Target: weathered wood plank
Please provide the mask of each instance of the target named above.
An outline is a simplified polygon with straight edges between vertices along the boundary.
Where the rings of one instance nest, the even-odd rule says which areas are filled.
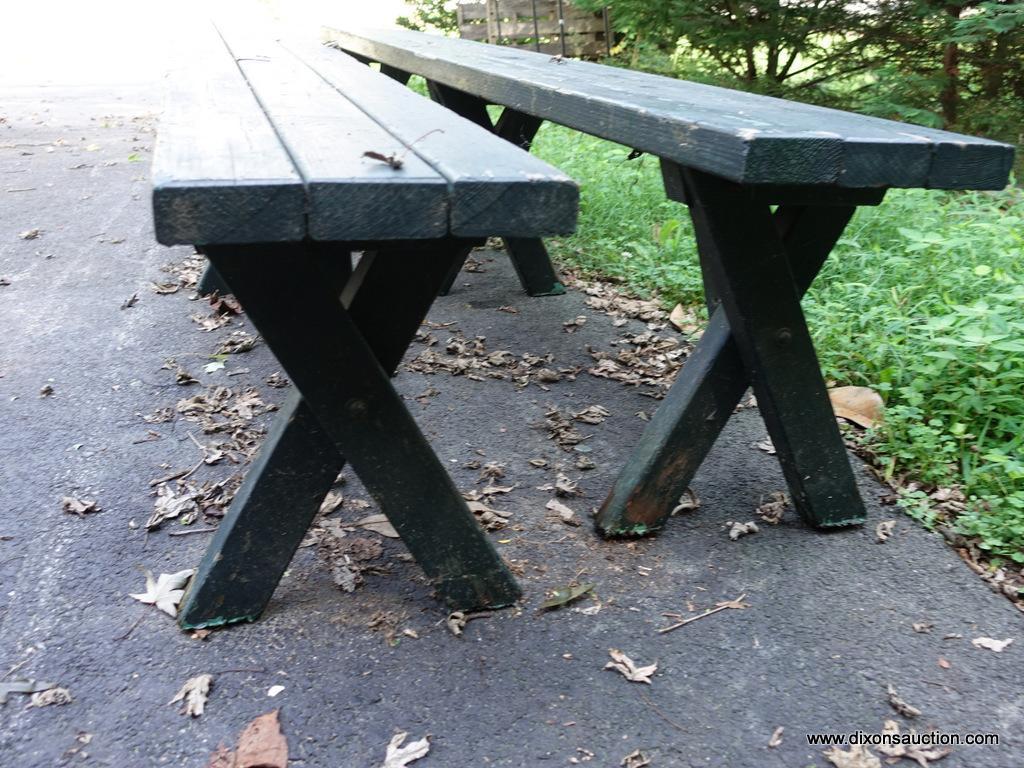
[[[519,19],[532,18],[535,11],[539,18],[557,17],[558,3],[554,0],[498,0],[497,15],[503,19]],[[468,21],[475,20],[485,20],[487,16],[487,8],[485,2],[473,3],[464,2],[458,4],[457,11],[461,19]],[[565,1],[562,6],[565,19],[586,18],[593,18],[595,14],[573,5]]]
[[[179,56],[180,66],[167,77],[165,104],[159,126],[152,170],[154,223],[157,241],[165,245],[231,242],[241,243],[300,239],[305,233],[305,194],[299,174],[238,69],[227,48],[210,25],[198,25]]]
[[[1007,181],[1014,149],[1006,144],[799,103],[585,62],[555,63],[546,55],[401,30],[350,31],[344,23],[326,28],[331,39],[341,47],[530,114],[642,150],[744,184],[807,184],[865,187],[1001,188]]]
[[[408,153],[404,144],[271,38],[236,30],[233,25],[222,25],[221,31],[245,78],[284,144],[308,188],[308,235],[317,240],[349,241],[367,239],[437,238],[448,234],[449,182],[416,154]],[[403,158],[400,169],[364,155],[366,151]],[[379,85],[401,86],[357,63],[351,63]]]
[[[463,120],[442,107],[359,65],[337,51],[319,46],[291,49],[295,55],[409,148],[409,156],[418,155],[448,180],[451,189],[450,210],[450,233],[465,237],[500,235],[517,236],[537,236],[568,233],[574,230],[578,205],[578,187],[568,176],[496,137],[487,130]]]
[[[562,28],[557,19],[538,19],[536,29],[532,20],[503,22],[501,28],[502,37],[514,38],[533,37],[537,35],[544,37],[558,36]],[[585,33],[604,33],[604,25],[602,17],[598,16],[574,20],[566,33],[567,39]],[[468,24],[459,31],[462,39],[481,40],[486,40],[486,24]]]
[[[528,150],[542,121],[534,117],[505,108],[496,125],[492,123],[485,102],[479,98],[428,80],[428,89],[433,99],[447,108],[524,150]],[[507,237],[503,239],[521,284],[529,296],[561,295],[565,292],[541,238]],[[452,272],[443,289],[443,293],[448,294],[458,274]]]

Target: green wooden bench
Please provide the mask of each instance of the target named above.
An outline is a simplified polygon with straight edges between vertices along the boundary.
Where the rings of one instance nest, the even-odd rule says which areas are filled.
[[[472,249],[491,236],[534,238],[574,230],[579,194],[573,180],[518,148],[338,52],[318,46],[297,47],[212,27],[198,34],[184,70],[172,74],[154,156],[152,201],[157,240],[165,245],[188,244],[204,253],[246,312],[295,385],[198,568],[178,615],[183,628],[211,626],[258,618],[347,459],[442,597],[456,608],[509,605],[521,594],[517,586],[389,381],[436,295]],[[351,253],[363,253],[353,272]]]
[[[333,45],[365,62],[380,62],[383,72],[404,83],[413,73],[427,79],[433,97],[456,112],[526,146],[545,119],[659,157],[667,196],[688,206],[694,224],[710,318],[709,325],[599,511],[596,524],[604,535],[640,535],[662,527],[747,388],[752,385],[798,512],[814,527],[830,528],[863,522],[865,513],[799,303],[858,206],[880,204],[887,188],[1001,189],[1007,182],[1014,149],[996,142],[591,63],[397,29],[353,31],[341,24],[324,28]],[[492,127],[486,105],[504,106],[501,119]],[[543,248],[537,239],[526,248]]]

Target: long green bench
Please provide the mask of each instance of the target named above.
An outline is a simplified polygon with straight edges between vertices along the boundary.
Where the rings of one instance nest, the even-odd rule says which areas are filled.
[[[261,613],[347,459],[443,599],[456,608],[509,605],[521,594],[519,589],[389,381],[432,302],[470,250],[492,236],[535,238],[574,230],[579,192],[573,180],[508,142],[338,52],[318,46],[297,47],[213,26],[198,30],[191,50],[183,50],[184,68],[169,77],[169,97],[159,128],[153,166],[153,211],[157,240],[166,245],[193,245],[209,258],[295,385],[204,556],[183,600],[178,620],[185,629],[256,619]],[[353,272],[350,254],[363,253]]]
[[[800,302],[858,206],[881,204],[887,188],[1000,189],[1007,183],[1014,148],[997,142],[592,63],[398,29],[352,30],[343,21],[324,27],[331,44],[365,62],[379,62],[383,72],[403,83],[413,74],[425,77],[436,101],[504,137],[517,133],[525,147],[544,120],[559,124],[659,157],[667,196],[688,206],[693,220],[710,317],[707,328],[596,516],[599,530],[606,535],[639,535],[661,528],[748,387],[752,385],[798,512],[814,527],[830,528],[863,522],[864,508],[832,411]],[[487,105],[505,107],[500,120],[492,126]],[[539,239],[519,248],[544,249]]]

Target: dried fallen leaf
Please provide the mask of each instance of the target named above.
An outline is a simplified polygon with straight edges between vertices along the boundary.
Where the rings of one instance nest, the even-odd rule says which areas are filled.
[[[587,317],[582,315],[577,315],[574,319],[563,322],[563,327],[566,333],[573,333],[581,327],[587,322]]]
[[[21,232],[18,235],[19,238],[25,240],[32,240],[37,238],[42,234],[42,230],[38,228],[34,228]]]
[[[556,499],[550,499],[544,507],[550,511],[555,512],[563,523],[573,526],[579,526],[582,522],[575,516],[575,512],[570,508]]]
[[[42,398],[52,396],[54,392],[54,387],[50,384],[46,384],[39,390],[39,397]]]
[[[554,484],[549,483],[538,487],[538,490],[550,491],[554,491],[557,496],[566,497],[578,495],[583,495],[583,491],[578,486],[577,481],[572,480],[562,472],[557,472],[556,481]]]
[[[651,765],[651,760],[641,750],[637,749],[625,756],[619,764],[624,768],[645,768]]]
[[[33,693],[28,707],[62,706],[70,703],[74,700],[68,688],[61,687],[54,687],[46,690]]]
[[[499,479],[505,476],[505,464],[501,462],[489,461],[481,467],[478,481],[486,479],[490,480]]]
[[[181,714],[198,717],[204,713],[204,708],[207,701],[213,678],[211,674],[202,674],[188,679],[169,704],[180,702],[184,703]]]
[[[685,307],[681,304],[677,304],[670,313],[669,317],[669,321],[676,329],[685,334],[692,335],[700,329],[700,323],[698,318],[694,311]]]
[[[62,500],[62,509],[65,513],[74,514],[83,518],[86,514],[100,512],[101,510],[96,501],[91,499],[81,499],[65,496]]]
[[[669,514],[673,516],[685,511],[692,511],[698,509],[701,503],[699,498],[693,489],[687,488],[680,497],[676,505]]]
[[[778,524],[781,520],[785,509],[789,502],[789,497],[785,492],[779,491],[775,491],[770,494],[769,501],[761,503],[756,512],[765,523],[772,525]]]
[[[289,384],[289,380],[279,372],[274,372],[267,377],[266,382],[270,387],[277,388],[286,388]]]
[[[909,704],[899,696],[895,688],[891,684],[887,684],[887,694],[889,703],[898,714],[908,718],[914,718],[921,714],[920,710]]]
[[[235,768],[234,753],[222,745],[220,745],[211,756],[205,768]]]
[[[770,437],[766,437],[755,444],[756,448],[765,452],[769,455],[776,455],[776,449]]]
[[[479,501],[467,501],[467,505],[470,510],[476,517],[485,530],[494,531],[504,528],[507,524],[507,519],[511,516],[511,512],[494,509]]]
[[[155,605],[158,609],[173,617],[177,615],[177,607],[184,594],[184,587],[194,573],[194,569],[189,569],[170,574],[160,574],[155,582],[150,571],[145,571],[146,579],[146,591],[142,593],[130,594],[129,596],[143,603]]]
[[[576,460],[575,464],[576,468],[584,471],[593,469],[597,466],[596,463],[585,455],[580,455]]]
[[[912,629],[917,633],[929,633],[934,626],[934,624],[929,622],[916,622],[912,624]]]
[[[884,404],[880,395],[868,387],[856,386],[843,386],[829,390],[829,396],[835,415],[868,429],[873,428],[882,418]]]
[[[5,704],[7,700],[8,695],[12,693],[33,694],[56,688],[58,684],[54,683],[16,678],[16,679],[5,681],[0,680],[0,704]]]
[[[855,745],[850,748],[849,752],[845,752],[835,747],[824,753],[825,758],[837,768],[881,768],[881,760],[862,745]]]
[[[199,507],[197,501],[197,489],[185,486],[177,493],[165,484],[160,484],[157,489],[157,496],[154,506],[154,511],[146,521],[145,526],[147,530],[155,530],[168,520],[182,518],[184,522],[191,522],[199,512]]]
[[[977,648],[990,650],[997,653],[1001,653],[1006,648],[1013,643],[1013,639],[1009,638],[1002,640],[998,640],[986,637],[980,637],[971,640],[972,644]]]
[[[940,656],[937,661],[938,666],[943,669],[947,669],[951,668],[951,663],[945,658]]]
[[[342,493],[337,491],[330,491],[325,498],[322,503],[319,511],[320,515],[329,515],[337,510],[344,503],[344,497]]]
[[[281,732],[278,714],[279,710],[274,710],[254,719],[240,734],[234,757],[233,768],[287,768],[288,758],[287,741]]]
[[[657,663],[647,666],[641,667],[637,667],[633,661],[619,649],[609,649],[609,654],[613,660],[605,664],[604,669],[611,669],[619,672],[629,681],[641,683],[651,684],[650,676],[657,670]]]
[[[728,535],[730,539],[734,541],[742,536],[756,533],[760,530],[754,521],[750,521],[743,523],[729,521],[725,524],[730,526]]]
[[[399,538],[399,535],[387,518],[384,514],[374,514],[363,518],[353,524],[355,528],[358,527],[375,532],[383,536],[390,538]]]
[[[413,762],[427,755],[430,749],[429,736],[402,745],[408,735],[407,732],[401,732],[394,735],[388,744],[384,763],[380,768],[404,768]]]
[[[883,735],[889,737],[891,743],[875,745],[877,750],[891,759],[886,762],[892,763],[901,758],[916,761],[921,768],[929,768],[930,762],[940,760],[952,752],[950,748],[940,748],[928,749],[919,744],[913,743],[916,732],[911,728],[909,743],[902,743],[906,736],[900,733],[900,724],[893,720],[886,720],[882,728]]]
[[[540,605],[540,610],[549,610],[561,607],[575,601],[593,590],[595,585],[592,583],[583,583],[556,588],[552,592],[552,596]]]
[[[609,410],[599,405],[591,405],[578,412],[572,414],[572,418],[577,421],[588,424],[595,425],[602,423],[610,414]]]
[[[456,611],[448,615],[446,620],[446,624],[449,630],[457,637],[461,635],[467,622],[467,618],[465,613],[460,611]]]
[[[767,746],[770,748],[778,747],[782,742],[782,736],[785,729],[783,726],[778,726],[773,732],[768,742]]]
[[[230,323],[230,314],[221,314],[213,313],[207,316],[195,314],[190,317],[203,331],[210,332]]]
[[[883,543],[891,537],[896,524],[896,520],[880,521],[875,530],[877,543]]]
[[[217,350],[217,354],[241,354],[252,350],[259,342],[259,337],[252,335],[240,330],[237,330],[232,332],[226,340],[221,343]]]

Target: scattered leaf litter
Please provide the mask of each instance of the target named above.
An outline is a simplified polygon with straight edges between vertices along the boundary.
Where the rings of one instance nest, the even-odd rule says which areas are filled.
[[[1007,647],[1013,643],[1013,639],[1009,638],[1001,640],[986,637],[972,639],[972,645],[980,649],[990,650],[997,653],[1003,652]]]
[[[394,735],[387,746],[385,760],[380,768],[406,768],[409,764],[426,756],[430,749],[429,736],[405,744],[408,732],[400,732]]]
[[[201,674],[187,680],[168,704],[183,703],[181,714],[193,717],[200,717],[204,712],[213,680],[212,674]]]
[[[637,666],[632,659],[620,650],[612,648],[608,650],[612,660],[607,663],[603,669],[610,669],[618,672],[631,682],[651,684],[651,677],[658,668],[657,663],[646,666]]]
[[[755,521],[749,521],[745,523],[729,521],[725,523],[729,528],[728,535],[730,540],[734,541],[743,536],[754,534],[760,531]]]
[[[143,603],[153,605],[163,612],[174,618],[177,614],[177,607],[183,596],[185,586],[194,573],[194,569],[189,569],[170,574],[161,573],[155,581],[150,571],[145,571],[146,581],[146,591],[142,593],[130,594],[129,596]]]

